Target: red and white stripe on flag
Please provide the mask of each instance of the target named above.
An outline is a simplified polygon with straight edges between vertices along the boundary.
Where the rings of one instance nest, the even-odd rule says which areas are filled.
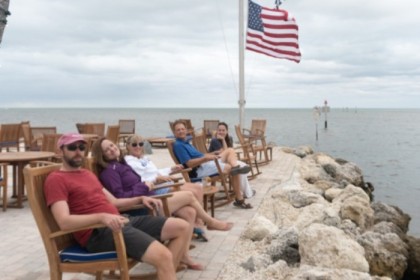
[[[286,10],[278,9],[271,9],[259,6],[259,5],[249,0],[248,28],[247,30],[246,49],[277,58],[292,60],[299,63],[301,58],[298,41],[298,27],[294,18]]]

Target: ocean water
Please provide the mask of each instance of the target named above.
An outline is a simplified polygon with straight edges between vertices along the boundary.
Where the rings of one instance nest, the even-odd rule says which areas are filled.
[[[318,121],[314,121],[312,109],[245,109],[244,127],[249,127],[253,118],[260,118],[267,119],[267,137],[269,142],[273,142],[281,146],[296,147],[302,145],[311,145],[315,151],[324,152],[332,156],[354,162],[362,169],[366,181],[372,182],[375,187],[375,200],[398,206],[412,217],[409,233],[420,238],[420,125],[420,109],[369,109],[341,108],[331,110],[327,116],[327,129],[325,129],[325,114],[321,115]],[[32,126],[56,126],[59,133],[76,131],[75,122],[104,122],[108,125],[117,124],[119,119],[136,119],[136,132],[146,137],[170,135],[169,121],[181,118],[190,118],[195,128],[202,127],[203,119],[218,119],[229,123],[231,135],[235,138],[234,125],[239,123],[238,109],[152,109],[137,108],[67,109],[59,109],[0,109],[0,123],[13,123],[29,120]]]

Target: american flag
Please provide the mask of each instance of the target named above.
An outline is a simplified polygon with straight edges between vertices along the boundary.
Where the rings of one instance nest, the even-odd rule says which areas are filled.
[[[246,49],[277,58],[288,59],[299,63],[301,58],[298,41],[298,27],[295,20],[286,10],[278,9],[271,9],[262,7],[255,3],[249,0],[248,31],[247,29]]]

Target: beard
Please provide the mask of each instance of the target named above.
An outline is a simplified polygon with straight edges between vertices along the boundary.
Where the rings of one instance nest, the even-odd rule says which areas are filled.
[[[64,156],[63,159],[68,165],[74,168],[77,168],[82,166],[83,164],[83,158],[79,156],[74,156],[76,157],[71,158]]]

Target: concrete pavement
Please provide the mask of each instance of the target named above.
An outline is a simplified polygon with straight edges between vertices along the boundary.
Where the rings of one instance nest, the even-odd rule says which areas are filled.
[[[257,211],[260,204],[268,190],[273,186],[288,179],[294,170],[297,160],[295,156],[283,152],[277,146],[273,151],[273,160],[267,165],[259,167],[263,173],[249,183],[256,191],[256,196],[248,200],[255,208],[246,210],[237,208],[230,204],[216,209],[215,216],[222,220],[232,221],[236,224],[230,232],[207,231],[208,242],[193,241],[196,248],[190,251],[191,256],[207,268],[203,271],[186,270],[177,273],[178,279],[189,280],[204,280],[217,279],[225,263],[236,244],[244,228]],[[27,201],[23,209],[9,209],[5,212],[0,212],[0,280],[42,280],[49,279],[49,269],[45,251]],[[164,167],[174,165],[166,149],[154,149],[150,157],[158,167]],[[92,275],[82,274],[64,274],[63,280],[83,280],[94,279]],[[133,272],[149,269],[144,263],[133,269]],[[11,186],[8,193],[11,193]]]

